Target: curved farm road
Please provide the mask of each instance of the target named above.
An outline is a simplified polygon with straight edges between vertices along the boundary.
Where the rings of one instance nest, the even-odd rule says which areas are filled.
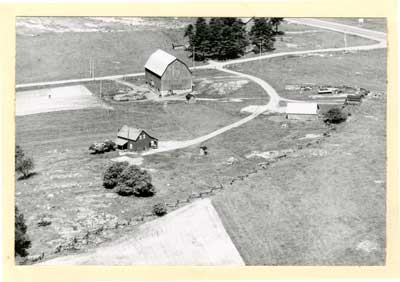
[[[211,61],[210,64],[198,67],[195,69],[208,69],[213,68],[225,72],[237,75],[251,80],[261,86],[270,97],[268,104],[256,107],[252,114],[236,122],[221,128],[208,134],[194,139],[183,141],[172,141],[161,143],[159,148],[142,154],[143,155],[148,155],[175,150],[184,148],[201,143],[239,126],[255,118],[259,115],[267,111],[274,112],[281,112],[280,101],[284,101],[305,102],[282,98],[275,90],[272,86],[265,81],[257,77],[224,68],[229,65],[254,61],[258,60],[291,55],[296,55],[329,52],[352,51],[359,51],[386,48],[386,34],[384,33],[341,24],[312,19],[290,19],[291,22],[313,26],[326,29],[352,34],[377,41],[378,43],[370,45],[357,46],[338,48],[331,48],[300,51],[286,52],[271,54],[255,57],[242,59],[238,59],[225,62],[219,62]]]

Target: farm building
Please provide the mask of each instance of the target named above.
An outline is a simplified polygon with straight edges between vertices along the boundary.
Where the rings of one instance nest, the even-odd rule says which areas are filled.
[[[192,91],[192,73],[185,63],[170,54],[169,54],[162,50],[159,49],[150,56],[145,65],[145,81],[151,88],[163,96],[170,94],[180,94],[190,92]]]
[[[123,150],[127,149],[134,151],[144,151],[150,148],[154,148],[154,149],[158,147],[158,139],[151,136],[146,132],[141,129],[132,128],[125,125],[118,131],[116,142],[118,149]]]
[[[315,119],[318,117],[319,109],[319,105],[316,103],[288,103],[286,109],[286,118],[288,119],[301,120],[310,120]]]

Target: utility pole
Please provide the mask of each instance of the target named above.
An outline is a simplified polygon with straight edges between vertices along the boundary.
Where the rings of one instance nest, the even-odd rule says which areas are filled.
[[[89,57],[89,76],[92,77],[92,59],[93,58]]]
[[[345,46],[343,47],[347,48],[347,34],[345,31],[344,36],[344,44]]]
[[[260,51],[259,56],[261,56],[262,52],[262,45],[264,41],[263,39],[261,42],[260,40]]]
[[[194,69],[195,66],[195,46],[193,46],[192,57],[192,63]]]

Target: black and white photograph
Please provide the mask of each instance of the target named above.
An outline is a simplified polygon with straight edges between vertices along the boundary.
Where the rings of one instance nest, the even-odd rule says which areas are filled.
[[[386,266],[386,162],[387,18],[197,17],[17,16],[15,25],[15,265],[87,265],[120,266],[150,265],[185,266]]]

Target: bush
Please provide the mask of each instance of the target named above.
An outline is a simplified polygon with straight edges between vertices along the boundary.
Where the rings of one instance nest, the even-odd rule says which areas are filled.
[[[128,167],[129,163],[127,162],[115,162],[110,165],[105,171],[103,177],[103,186],[108,189],[112,189],[113,188],[118,184],[118,180],[122,172]]]
[[[18,256],[24,257],[28,255],[27,249],[31,247],[31,242],[26,234],[27,228],[23,214],[19,212],[18,208],[16,206],[15,209],[15,256],[20,255]]]
[[[19,145],[16,145],[15,152],[15,164],[17,167],[17,163],[18,163],[24,159],[25,155],[22,149]]]
[[[33,159],[28,157],[24,157],[23,159],[18,161],[16,164],[15,171],[23,175],[21,176],[24,178],[26,178],[30,176],[32,171],[34,168],[34,164]]]
[[[159,203],[153,206],[153,213],[158,216],[165,216],[163,215],[167,214],[167,208],[165,204],[163,203]]]
[[[124,196],[133,195],[140,197],[147,197],[155,195],[155,189],[151,182],[151,177],[149,173],[145,170],[140,169],[138,166],[133,165],[124,169],[119,178],[118,181],[117,193]]]
[[[324,117],[323,121],[328,124],[337,124],[346,121],[347,118],[347,114],[343,112],[340,108],[332,108],[325,113],[324,112]]]

